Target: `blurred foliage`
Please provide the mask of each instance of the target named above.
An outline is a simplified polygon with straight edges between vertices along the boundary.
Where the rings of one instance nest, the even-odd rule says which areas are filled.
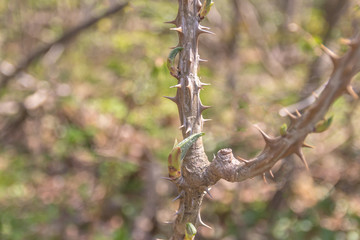
[[[174,90],[168,88],[175,83],[165,66],[169,48],[177,45],[177,37],[163,22],[171,20],[176,16],[177,0],[134,0],[123,12],[102,20],[65,45],[51,49],[42,59],[33,63],[27,71],[14,79],[0,94],[0,239],[9,240],[56,239],[110,239],[114,240],[168,238],[172,227],[164,222],[172,219],[178,203],[171,201],[177,190],[159,177],[167,175],[166,160],[175,138],[181,139],[177,109],[174,104],[160,97],[174,95]],[[252,124],[258,123],[271,134],[276,135],[280,126],[288,120],[279,118],[278,111],[281,107],[294,103],[315,89],[307,89],[312,76],[307,74],[317,58],[323,62],[318,67],[322,77],[316,84],[326,81],[331,71],[331,62],[321,54],[320,43],[325,43],[340,54],[347,49],[338,42],[339,37],[352,37],[352,26],[358,26],[359,6],[357,1],[343,1],[348,3],[344,9],[337,6],[344,0],[278,1],[251,0],[261,32],[242,18],[235,6],[236,0],[217,1],[204,24],[211,27],[217,35],[202,37],[199,42],[201,57],[210,61],[201,64],[199,72],[202,81],[212,83],[201,94],[202,102],[214,107],[203,114],[214,121],[205,125],[205,146],[209,156],[222,147],[232,147],[237,154],[247,158],[258,154],[264,144]],[[234,185],[221,180],[211,191],[214,200],[204,200],[203,219],[216,230],[199,229],[197,239],[337,239],[360,240],[360,149],[357,102],[345,95],[334,104],[329,115],[334,115],[334,121],[329,130],[321,134],[311,135],[307,141],[317,149],[305,151],[311,171],[306,172],[298,159],[289,158],[274,166],[275,178],[266,186],[259,177]],[[88,17],[110,7],[113,0],[100,1],[90,0],[1,0],[0,5],[0,69],[14,65],[38,47],[53,40]],[[275,61],[284,69],[282,74],[274,75],[268,66]],[[333,25],[329,16],[340,16]],[[355,90],[359,90],[359,80],[354,80]]]

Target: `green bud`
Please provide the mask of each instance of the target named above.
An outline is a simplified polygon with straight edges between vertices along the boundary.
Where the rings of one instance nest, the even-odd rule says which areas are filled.
[[[319,121],[315,126],[314,132],[316,133],[320,133],[326,131],[330,126],[332,122],[333,116],[329,117],[329,118]]]
[[[186,223],[185,232],[185,236],[184,240],[192,240],[196,234],[197,232],[197,231],[195,227],[192,223]]]
[[[285,122],[280,128],[280,134],[281,136],[285,136],[287,132],[287,125]]]
[[[171,152],[168,157],[168,167],[169,177],[175,179],[179,177],[180,177],[181,171],[180,172],[181,166],[181,162],[184,158],[185,157],[187,152],[192,145],[196,142],[198,138],[204,135],[206,133],[196,133],[186,138],[178,144],[176,140],[173,148]]]

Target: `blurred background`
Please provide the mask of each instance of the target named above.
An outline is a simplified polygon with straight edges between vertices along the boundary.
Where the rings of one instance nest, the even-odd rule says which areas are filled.
[[[176,196],[176,187],[160,178],[167,175],[167,158],[175,138],[182,139],[176,106],[161,96],[173,96],[176,90],[168,88],[175,83],[165,65],[170,49],[178,43],[177,35],[164,22],[176,18],[177,0],[132,0],[129,6],[84,28],[55,45],[51,43],[88,19],[116,6],[122,0],[0,0],[0,71],[4,76],[12,72],[21,62],[29,65],[19,74],[0,86],[0,239],[13,240],[63,239],[76,240],[126,240],[169,239],[172,225],[165,223],[173,220],[179,202],[171,200]],[[236,155],[246,158],[257,156],[264,144],[260,135],[252,125],[257,124],[271,135],[279,135],[279,127],[289,120],[278,115],[279,110],[308,96],[327,80],[332,70],[331,60],[321,52],[321,42],[341,55],[347,48],[338,39],[351,37],[358,24],[359,2],[354,0],[281,0],[273,1],[251,0],[215,0],[215,5],[203,24],[212,28],[216,35],[201,36],[199,43],[201,58],[210,60],[200,65],[199,74],[203,82],[212,83],[200,93],[204,104],[214,106],[203,115],[214,120],[205,124],[204,144],[209,158],[222,147],[231,147]],[[273,167],[275,178],[267,177],[268,185],[259,176],[240,183],[219,182],[210,190],[213,198],[205,197],[202,212],[203,220],[215,230],[200,228],[197,239],[312,239],[360,239],[360,145],[358,123],[360,116],[358,102],[346,94],[335,102],[327,116],[335,116],[331,128],[323,133],[310,135],[306,141],[317,148],[304,151],[310,167],[309,173],[297,157],[288,157]],[[41,47],[45,51],[29,63],[25,60]],[[360,80],[356,76],[353,82],[355,92],[360,90]]]

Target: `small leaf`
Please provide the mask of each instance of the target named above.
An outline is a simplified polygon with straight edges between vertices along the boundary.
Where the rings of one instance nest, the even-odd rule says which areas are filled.
[[[332,116],[327,119],[322,120],[318,122],[315,126],[315,128],[314,132],[319,133],[326,131],[330,126],[332,122],[333,116]]]
[[[184,139],[184,140],[177,144],[177,140],[175,140],[175,143],[173,148],[171,152],[168,157],[168,167],[169,177],[175,179],[181,176],[181,162],[184,158],[188,150],[197,139],[205,134],[206,133],[196,133]]]
[[[201,8],[199,13],[200,19],[202,19],[210,12],[212,5],[213,7],[214,2],[211,0],[204,0],[204,1]]]
[[[176,146],[181,148],[181,160],[183,160],[186,155],[188,149],[202,136],[206,134],[204,133],[200,132],[202,133],[196,133],[186,138]]]

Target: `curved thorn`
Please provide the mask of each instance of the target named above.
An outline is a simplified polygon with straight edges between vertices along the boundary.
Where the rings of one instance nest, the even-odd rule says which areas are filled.
[[[210,30],[210,27],[206,27],[206,26],[199,25],[200,30],[201,29]]]
[[[203,222],[200,215],[200,211],[198,214],[198,218],[197,219],[200,226],[206,227],[210,229],[212,229],[212,228]]]
[[[182,125],[178,128],[181,129],[185,127],[184,123],[183,125]]]
[[[256,125],[253,126],[258,129],[258,130],[261,134],[266,144],[269,145],[273,143],[274,141],[274,139],[273,138],[269,136]]]
[[[321,47],[324,52],[328,55],[333,63],[334,66],[337,66],[338,64],[338,62],[340,58],[338,55],[328,48],[322,44],[321,43]]]
[[[201,34],[205,34],[206,33],[207,34],[216,35],[216,34],[212,32],[205,29],[199,27],[197,30],[197,34],[200,35]]]
[[[265,184],[268,184],[265,174],[265,171],[262,175],[263,180]]]
[[[198,61],[201,62],[208,62],[208,60],[199,58]]]
[[[348,95],[349,93],[354,99],[358,99],[359,97],[355,91],[354,90],[352,86],[350,85],[348,85],[347,88]]]
[[[161,179],[169,181],[173,183],[174,181],[174,179],[167,177],[161,177]]]
[[[200,112],[204,112],[203,111],[208,109],[212,107],[211,106],[207,106],[200,103]]]
[[[178,104],[178,100],[177,97],[175,97],[163,96],[163,97],[168,99],[172,101],[177,104]]]
[[[173,202],[179,199],[183,196],[183,191],[181,191],[179,195],[172,200]]]
[[[271,169],[270,168],[269,172],[272,178],[274,179],[274,175]]]
[[[301,117],[302,116],[300,112],[296,109],[297,110],[295,110],[298,117]]]
[[[284,110],[288,116],[292,119],[297,119],[297,117],[290,112],[287,108],[284,108]]]

